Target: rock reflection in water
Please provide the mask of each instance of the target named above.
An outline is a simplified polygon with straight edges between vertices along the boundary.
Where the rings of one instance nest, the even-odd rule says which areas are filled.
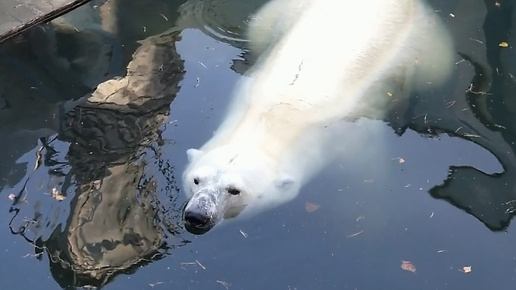
[[[57,140],[43,140],[42,157],[45,167],[49,169],[52,184],[62,196],[70,198],[70,209],[56,209],[54,204],[44,210],[39,202],[35,206],[34,217],[29,220],[17,215],[13,218],[12,225],[13,232],[22,235],[28,240],[35,243],[37,254],[48,253],[52,274],[61,287],[90,286],[99,287],[107,283],[118,274],[129,272],[136,267],[163,257],[169,248],[186,244],[179,236],[182,230],[176,224],[180,219],[180,208],[174,204],[178,192],[174,177],[175,169],[161,154],[161,147],[165,141],[161,139],[160,131],[168,117],[170,105],[179,89],[179,85],[184,73],[183,62],[174,48],[179,32],[169,32],[143,41],[128,66],[126,76],[104,82],[82,103],[68,113],[61,124]],[[25,204],[25,190],[21,190],[11,208],[17,214]],[[168,201],[158,200],[156,193],[160,190],[165,190],[164,195],[169,197]],[[57,215],[68,214],[65,224],[59,223]],[[167,235],[177,236],[177,243],[170,244],[174,239],[166,239]],[[48,238],[41,234],[46,228],[52,231]],[[56,147],[64,147],[62,141],[69,142],[69,147],[64,149]],[[34,185],[29,176],[27,184]]]

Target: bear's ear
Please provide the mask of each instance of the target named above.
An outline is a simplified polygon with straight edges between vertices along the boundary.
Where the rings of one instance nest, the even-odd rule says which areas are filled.
[[[197,149],[191,148],[186,151],[189,163],[190,162],[191,162],[198,156],[202,153],[202,151]]]
[[[281,189],[286,189],[291,186],[294,182],[294,180],[291,176],[287,175],[284,175],[276,181],[276,186]]]

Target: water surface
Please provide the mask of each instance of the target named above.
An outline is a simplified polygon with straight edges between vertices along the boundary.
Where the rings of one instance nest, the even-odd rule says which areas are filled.
[[[511,25],[513,9],[510,1],[446,1],[431,1],[452,32],[459,52],[471,61],[465,61],[458,55],[453,77],[442,89],[413,96],[403,118],[387,122],[369,121],[347,125],[349,133],[342,146],[351,146],[361,138],[366,143],[319,174],[294,201],[249,219],[230,221],[202,236],[193,236],[182,228],[181,209],[186,200],[182,194],[180,180],[188,148],[201,146],[211,135],[222,118],[233,87],[247,67],[242,30],[260,1],[195,1],[179,10],[180,1],[154,1],[122,6],[93,6],[73,13],[95,13],[99,16],[78,31],[62,28],[57,35],[57,59],[50,60],[33,49],[35,40],[53,37],[33,31],[0,46],[0,135],[3,141],[0,152],[0,225],[3,232],[0,289],[53,289],[103,285],[103,289],[353,289],[512,289],[516,269],[512,215],[515,210],[514,102],[514,57]],[[114,104],[96,94],[86,104],[81,97],[90,95],[97,85],[116,77],[111,86],[121,86],[128,103],[113,95]],[[410,261],[416,272],[402,270],[402,261]],[[76,50],[78,45],[96,49]]]

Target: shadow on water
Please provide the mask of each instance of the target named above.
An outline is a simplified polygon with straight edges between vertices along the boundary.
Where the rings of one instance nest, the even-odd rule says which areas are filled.
[[[473,167],[467,166],[453,166],[443,184],[430,188],[430,193],[433,197],[447,200],[457,207],[473,215],[493,231],[501,231],[507,228],[516,211],[516,150],[515,104],[513,100],[516,84],[516,79],[512,70],[515,64],[515,56],[511,49],[504,47],[503,43],[512,43],[516,40],[512,34],[512,29],[516,23],[514,17],[514,5],[512,1],[498,1],[484,0],[487,13],[482,27],[484,34],[472,39],[484,43],[485,55],[477,49],[458,47],[463,63],[457,64],[460,87],[465,89],[465,93],[445,96],[441,103],[430,100],[416,98],[411,107],[412,121],[408,124],[409,128],[418,132],[434,135],[444,133],[473,142],[488,150],[496,157],[503,167],[503,172],[491,174],[487,174]]]
[[[30,31],[0,46],[1,79],[0,94],[0,136],[4,140],[0,154],[0,192],[11,199],[9,226],[11,233],[34,245],[35,255],[40,261],[47,255],[52,276],[62,288],[89,286],[103,287],[120,274],[131,274],[142,266],[160,260],[190,242],[182,227],[181,214],[182,200],[177,180],[183,169],[163,152],[174,143],[162,134],[177,124],[169,119],[176,95],[181,91],[186,72],[185,63],[175,46],[181,39],[182,30],[192,28],[199,30],[216,39],[244,50],[246,42],[242,36],[250,12],[260,5],[259,1],[244,7],[236,1],[222,1],[218,11],[214,1],[189,1],[178,9],[180,3],[146,0],[139,4],[120,5],[120,0],[94,8],[88,6],[73,13],[94,14],[101,18],[79,29],[64,18]],[[516,83],[515,73],[510,72],[516,64],[515,54],[501,43],[516,43],[512,35],[514,7],[511,1],[476,0],[476,12],[464,13],[448,23],[457,40],[460,57],[449,93],[438,96],[434,93],[414,96],[386,121],[400,137],[412,131],[431,138],[447,135],[475,143],[491,152],[503,166],[503,172],[486,173],[472,166],[452,166],[445,182],[430,189],[431,196],[445,200],[475,217],[493,231],[505,231],[516,211],[515,103],[513,99]],[[436,6],[443,6],[443,15],[461,8],[472,9],[468,1],[452,1],[445,6],[434,0]],[[479,24],[485,6],[487,10],[482,29],[468,34],[461,30],[460,21]],[[242,74],[251,62],[243,52],[242,59],[232,59],[232,69]],[[144,23],[129,22],[139,13],[145,13]],[[471,39],[478,40],[483,45],[471,46]],[[125,22],[133,24],[122,31]]]

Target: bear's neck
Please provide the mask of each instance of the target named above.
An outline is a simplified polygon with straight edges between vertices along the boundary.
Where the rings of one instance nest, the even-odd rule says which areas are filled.
[[[300,145],[298,140],[310,129],[306,126],[300,126],[299,121],[293,120],[287,120],[280,116],[272,116],[266,113],[262,113],[255,117],[248,116],[236,124],[233,130],[227,132],[226,137],[221,140],[222,145],[227,145],[239,147],[243,150],[256,150],[267,155],[275,160],[279,160],[288,155],[290,150]]]
[[[271,169],[277,172],[282,172],[291,176],[296,180],[308,181],[314,172],[325,163],[328,158],[322,150],[325,145],[323,134],[320,134],[321,130],[318,131],[315,124],[298,126],[300,122],[292,124],[296,120],[274,119],[269,115],[258,117],[246,115],[246,117],[235,123],[231,126],[225,126],[225,132],[217,133],[211,141],[208,147],[215,148],[221,146],[228,147],[230,153],[235,155],[244,154],[255,154],[257,159],[267,159],[266,162]]]

